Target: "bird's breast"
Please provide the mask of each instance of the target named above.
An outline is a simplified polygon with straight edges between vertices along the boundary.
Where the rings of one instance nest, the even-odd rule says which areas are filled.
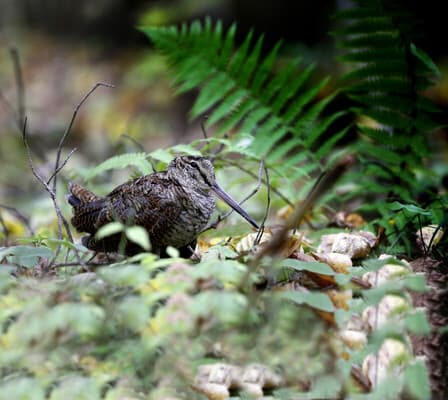
[[[209,195],[204,195],[200,193],[192,193],[190,192],[188,196],[183,195],[178,197],[179,211],[167,230],[165,236],[164,244],[176,247],[184,246],[196,239],[199,234],[206,226],[215,208],[215,200],[213,196]]]

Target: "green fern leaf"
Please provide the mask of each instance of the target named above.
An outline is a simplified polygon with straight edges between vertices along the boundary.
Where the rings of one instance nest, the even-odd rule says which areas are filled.
[[[317,84],[318,85],[313,86],[297,97],[296,99],[284,113],[283,112],[282,118],[290,124],[294,123],[305,106],[309,104],[327,84],[330,78],[326,78]],[[298,124],[298,120],[296,123]]]
[[[313,127],[305,139],[305,144],[307,148],[312,148],[317,141],[327,130],[335,121],[347,113],[344,111],[340,111],[342,112],[337,112],[333,114],[321,121]]]
[[[253,31],[248,32],[240,47],[235,46],[236,25],[232,25],[225,33],[220,22],[214,24],[207,18],[204,22],[194,21],[190,26],[184,25],[180,28],[144,28],[143,30],[168,59],[169,63],[176,71],[176,83],[178,93],[200,88],[199,94],[190,114],[195,118],[204,113],[208,113],[207,126],[217,125],[215,131],[217,135],[230,131],[236,131],[238,135],[251,134],[256,137],[252,142],[252,151],[261,156],[267,156],[279,146],[289,133],[294,135],[287,140],[293,140],[294,144],[286,146],[290,149],[303,147],[303,138],[312,127],[317,126],[320,114],[334,97],[330,96],[323,101],[316,103],[316,98],[329,79],[325,79],[313,85],[305,85],[314,69],[313,65],[300,67],[297,59],[277,72],[275,67],[281,43],[277,43],[267,54],[266,58],[262,58],[263,36],[254,39]],[[288,154],[283,146],[273,159],[279,160],[278,156]],[[334,120],[328,118],[326,128]]]
[[[338,141],[345,136],[350,127],[348,126],[338,132],[338,133],[334,134],[320,146],[319,150],[315,153],[314,157],[318,160],[319,160],[329,155],[330,152]]]

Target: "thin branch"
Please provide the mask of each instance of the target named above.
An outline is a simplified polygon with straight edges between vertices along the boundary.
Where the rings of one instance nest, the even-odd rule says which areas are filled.
[[[58,239],[62,242],[63,236],[62,238],[63,225],[70,241],[73,243],[73,238],[67,221],[62,214],[61,210],[56,197],[56,193],[42,177],[37,171],[34,166],[32,159],[31,152],[28,142],[26,133],[27,123],[27,119],[25,116],[24,124],[22,132],[22,139],[26,150],[28,162],[30,168],[33,174],[38,181],[42,184],[45,189],[49,194],[52,200],[55,210],[57,216],[58,230]],[[62,247],[62,243],[59,243],[56,249],[55,254],[49,265],[53,264],[60,252]],[[78,253],[77,249],[74,249],[75,255],[82,266],[84,263],[80,257]]]
[[[131,136],[127,134],[123,134],[122,133],[121,138],[126,139],[133,143],[141,152],[145,152],[145,149],[142,143],[141,143],[137,140]]]
[[[255,178],[257,178],[256,174],[250,170],[240,165],[240,163],[235,162],[228,160],[225,161],[230,165],[234,166],[240,170],[251,176]],[[272,192],[274,193],[280,198],[287,204],[291,206],[293,205],[293,202],[288,199],[288,198],[275,188],[271,187]],[[267,184],[266,180],[262,180],[263,184]]]
[[[65,267],[77,267],[81,266],[79,262],[63,262],[61,263],[56,263],[52,265],[52,266],[56,268]],[[83,267],[92,267],[100,266],[109,265],[112,263],[107,261],[105,262],[100,262],[86,261],[88,262],[84,262]]]
[[[201,121],[201,124],[200,124],[204,139],[208,139],[208,135],[205,128],[205,122],[208,118],[207,114],[206,117],[205,115]]]
[[[254,242],[254,246],[256,246],[259,244],[264,233],[265,224],[269,214],[269,212],[271,201],[271,187],[270,183],[268,170],[266,166],[263,166],[266,178],[267,194],[267,199],[266,210],[261,224]]]
[[[77,105],[74,111],[71,119],[68,126],[60,140],[57,149],[56,159],[55,164],[54,171],[57,171],[59,168],[60,159],[63,145],[71,130],[79,110],[83,104],[88,98],[98,87],[102,86],[111,88],[115,87],[113,85],[106,83],[98,82],[88,91]],[[55,193],[56,189],[57,174],[53,174],[53,183],[52,188]]]
[[[53,172],[51,176],[47,179],[47,184],[50,184],[51,180],[62,170],[67,163],[71,157],[77,150],[77,148],[73,148],[70,152],[66,158],[61,164],[58,169]]]
[[[225,146],[225,144],[221,142],[212,154],[213,154],[213,157],[211,157],[212,162],[220,153],[221,153]],[[223,136],[224,139],[226,139],[228,138],[228,134],[226,132]]]
[[[18,106],[17,110],[18,126],[21,127],[25,124],[25,116],[26,112],[25,105],[25,91],[22,71],[19,54],[17,48],[11,46],[10,52],[14,70],[16,85]]]

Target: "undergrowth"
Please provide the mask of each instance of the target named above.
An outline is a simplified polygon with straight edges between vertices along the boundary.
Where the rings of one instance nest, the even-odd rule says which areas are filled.
[[[259,193],[245,204],[259,220],[269,217],[265,236],[250,232],[249,226],[222,225],[200,240],[201,260],[180,260],[176,249],[169,249],[170,258],[160,259],[146,252],[129,259],[88,261],[89,253],[83,246],[73,243],[61,224],[58,235],[31,235],[19,245],[0,247],[1,334],[0,339],[1,399],[121,399],[202,398],[206,390],[197,376],[205,365],[226,364],[219,370],[244,375],[255,363],[262,377],[273,376],[276,384],[261,386],[276,398],[364,398],[397,398],[402,392],[420,400],[431,397],[426,365],[412,354],[411,335],[422,336],[432,331],[424,311],[413,308],[410,296],[428,289],[422,276],[414,273],[408,263],[391,256],[398,253],[417,254],[413,234],[426,224],[444,225],[447,196],[434,190],[426,203],[417,201],[424,179],[436,179],[427,168],[427,133],[437,125],[432,115],[435,109],[422,94],[438,71],[427,55],[413,43],[410,19],[404,9],[379,1],[357,1],[357,6],[337,16],[343,27],[335,32],[346,51],[341,62],[353,64],[353,69],[342,78],[339,91],[324,95],[327,78],[311,83],[314,66],[297,59],[280,68],[281,42],[266,52],[262,40],[249,31],[241,45],[236,45],[236,24],[225,30],[221,22],[197,21],[177,27],[141,28],[166,57],[173,70],[178,94],[194,89],[198,95],[190,113],[193,118],[207,116],[206,126],[212,137],[166,149],[117,155],[92,168],[64,170],[70,179],[82,180],[94,189],[100,178],[114,169],[127,169],[132,177],[164,169],[175,154],[203,154],[214,160],[218,181],[240,200],[260,181]],[[278,257],[257,258],[255,241],[268,242],[276,232],[268,228],[271,221],[284,223],[294,207],[306,197],[320,173],[342,154],[355,154],[359,163],[333,188],[328,187],[305,219],[316,231],[302,223],[298,230],[315,241],[296,235],[287,239]],[[373,214],[371,222],[363,228],[375,233],[355,240],[370,242],[367,253],[349,260],[350,267],[336,266],[320,258],[318,244],[324,233],[348,233],[349,228],[334,227],[336,210]],[[385,298],[396,305],[385,324],[376,323],[365,333],[366,343],[348,343],[341,338],[364,313],[377,313]],[[392,391],[389,379],[372,378],[360,368],[387,344],[397,351],[387,372],[395,377]],[[355,117],[358,140],[341,150],[338,145],[354,126],[336,130],[336,122],[350,113]],[[394,271],[393,279],[371,287],[362,284],[362,278],[387,269]],[[349,110],[325,111],[343,93],[357,103]],[[441,259],[446,240],[442,239],[432,247],[417,251]],[[147,234],[141,230],[130,233],[127,240],[148,243]],[[237,387],[240,398],[247,398],[248,387]],[[57,200],[61,187],[55,183],[54,192],[44,185]],[[379,254],[386,251],[390,255],[377,259]],[[61,171],[55,170],[48,183]]]

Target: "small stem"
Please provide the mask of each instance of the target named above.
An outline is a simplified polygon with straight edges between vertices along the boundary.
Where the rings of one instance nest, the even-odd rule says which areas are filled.
[[[61,155],[63,145],[71,130],[79,110],[83,104],[88,98],[98,87],[102,86],[111,88],[115,87],[113,85],[106,83],[98,82],[87,92],[76,106],[71,119],[68,126],[60,140],[58,145],[54,170],[55,171],[59,170],[59,166]],[[52,175],[53,183],[52,187],[53,191],[56,191],[56,187],[57,173]]]
[[[63,216],[59,205],[57,200],[55,191],[53,191],[49,185],[42,177],[37,171],[34,166],[32,159],[31,152],[27,139],[26,133],[27,123],[27,118],[25,117],[22,133],[22,139],[26,150],[28,162],[30,168],[33,174],[38,181],[42,184],[45,189],[49,194],[52,200],[55,210],[57,216],[58,230],[58,238],[61,242],[63,238],[62,231],[63,231],[62,227],[64,226],[69,239],[73,244],[73,238],[71,234],[70,228],[67,221]],[[52,265],[58,256],[60,252],[62,247],[62,243],[60,242],[57,247],[54,256],[49,265]],[[75,255],[79,263],[83,265],[84,263],[80,257],[78,252],[75,248]]]

